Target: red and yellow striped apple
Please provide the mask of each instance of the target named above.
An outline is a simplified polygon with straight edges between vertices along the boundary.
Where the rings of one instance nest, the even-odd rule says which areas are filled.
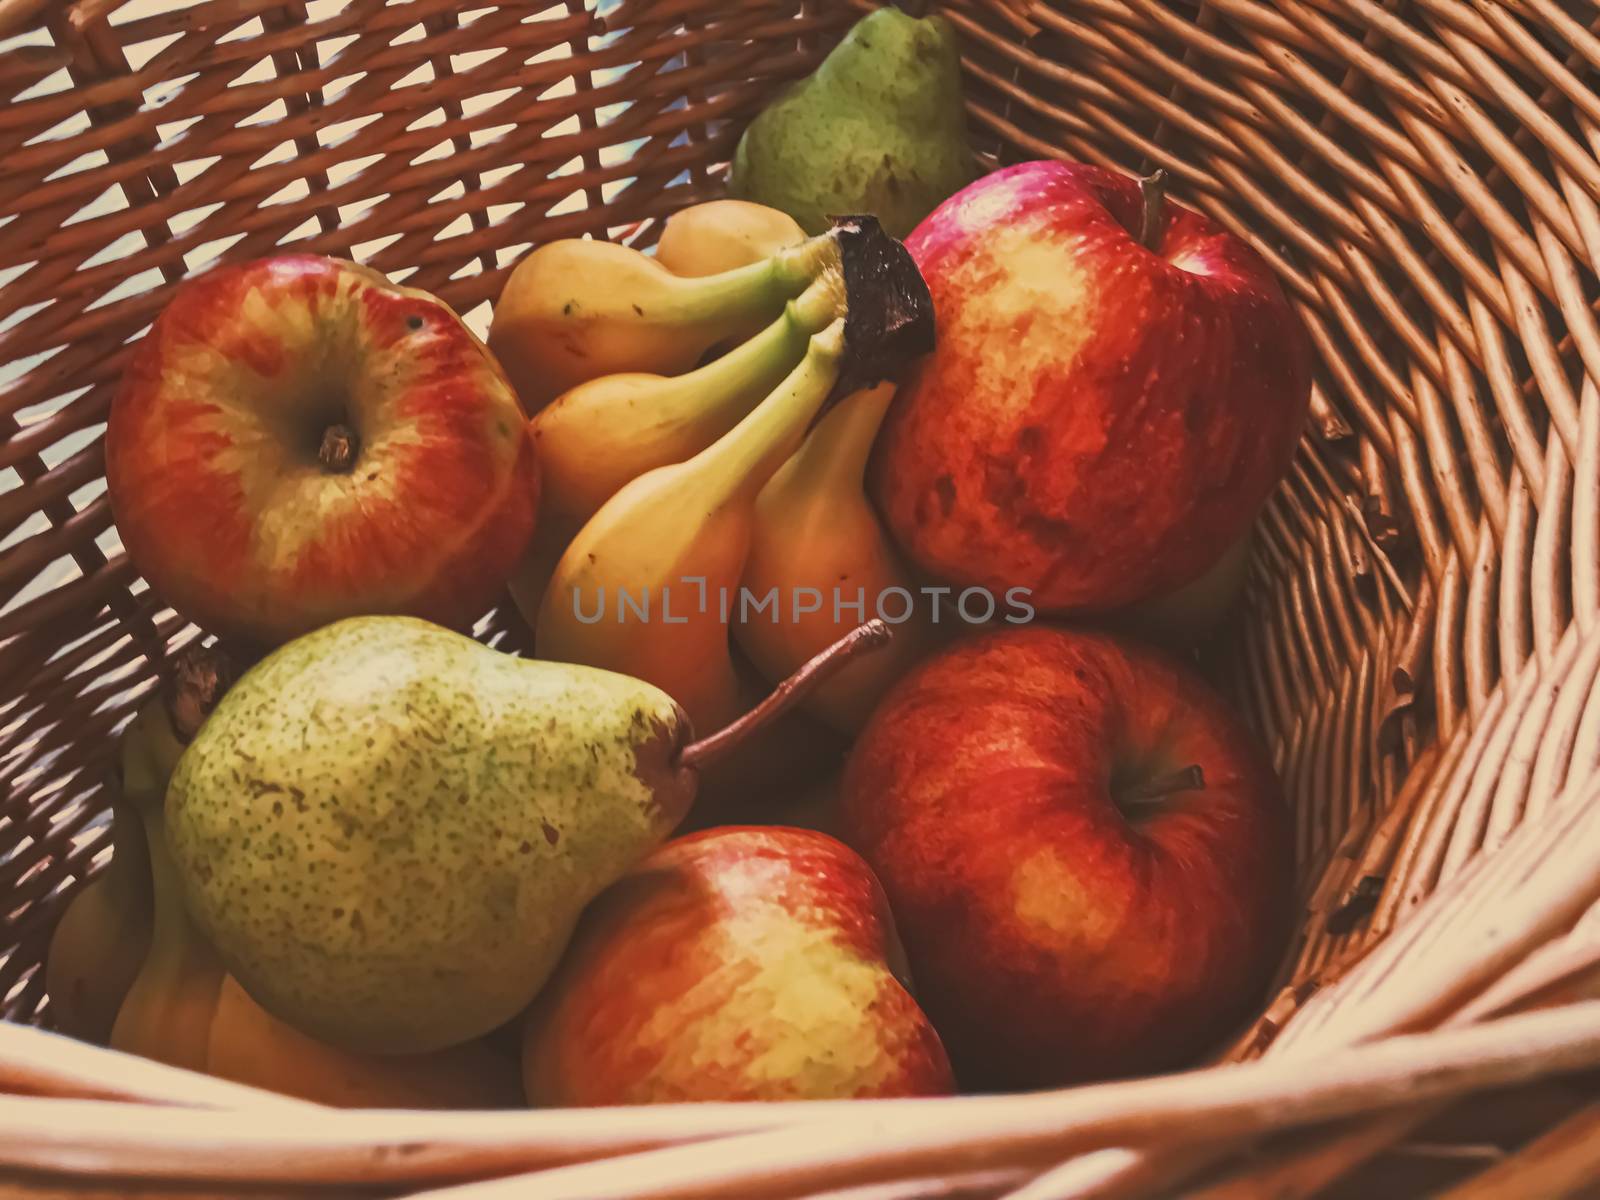
[[[426,292],[398,287],[373,270],[338,260],[296,253],[220,268],[183,283],[135,352],[112,406],[106,437],[107,479],[118,531],[136,565],[165,602],[209,631],[267,646],[343,617],[373,613],[409,614],[454,627],[467,627],[496,601],[533,528],[538,496],[536,465],[525,417],[497,362],[450,308]]]
[[[1168,1069],[1190,1062],[1246,1017],[1281,955],[1292,912],[1292,849],[1286,812],[1269,764],[1219,696],[1156,651],[1103,635],[1036,625],[980,635],[934,656],[892,689],[859,739],[846,771],[842,800],[843,834],[876,871],[890,899],[924,1003],[966,1087],[1040,1087]]]
[[[831,837],[808,830],[772,826],[716,828],[677,839],[651,855],[586,910],[560,967],[530,1010],[524,1040],[524,1077],[530,1103],[575,1106],[691,1101],[834,1099],[939,1095],[952,1090],[949,1064],[937,1035],[909,992],[902,954],[882,889],[860,857]]]
[[[875,449],[871,485],[886,522],[911,561],[941,582],[1002,592],[1030,588],[1029,602],[1044,614],[1104,612],[1173,590],[1198,577],[1241,537],[1290,463],[1306,419],[1310,390],[1309,341],[1266,262],[1245,242],[1189,208],[1154,202],[1159,193],[1120,173],[1093,166],[1034,161],[998,171],[963,189],[930,214],[905,242],[931,288],[939,327],[937,346],[898,391]]]

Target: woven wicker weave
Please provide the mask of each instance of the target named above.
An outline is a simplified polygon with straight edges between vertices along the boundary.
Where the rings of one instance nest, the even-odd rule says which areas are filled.
[[[536,1169],[543,1173],[430,1197],[833,1196],[871,1197],[1312,1196],[1344,1179],[1351,1194],[1408,1196],[1448,1181],[1452,1198],[1574,1196],[1600,1179],[1600,1111],[1588,1073],[1600,1063],[1600,774],[1600,11],[1588,0],[967,0],[946,9],[965,40],[972,133],[986,163],[1055,156],[1170,173],[1178,196],[1248,238],[1279,271],[1319,350],[1312,434],[1260,526],[1246,610],[1212,664],[1267,741],[1296,809],[1304,921],[1270,1008],[1208,1072],[1023,1098],[478,1115],[334,1113],[111,1054],[26,1028],[47,1017],[39,961],[56,912],[105,847],[101,785],[112,733],[191,629],[157,603],[120,551],[104,490],[99,434],[125,354],[186,272],[287,247],[353,257],[443,296],[481,330],[508,267],[533,241],[585,233],[649,244],[662,214],[717,193],[733,138],[774,88],[809,69],[861,10],[841,0],[616,0],[595,14],[577,0],[0,0],[0,652],[0,1015],[0,1169],[5,1195],[385,1196]]]

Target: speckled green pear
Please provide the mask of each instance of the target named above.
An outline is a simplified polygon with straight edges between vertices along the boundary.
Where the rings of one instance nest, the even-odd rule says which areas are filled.
[[[903,239],[936,206],[975,178],[975,164],[966,139],[958,44],[951,26],[940,16],[916,18],[887,5],[862,18],[812,75],[796,83],[753,120],[738,144],[730,178],[731,195],[785,211],[811,234],[827,230],[831,214],[873,213],[890,236]]]
[[[457,1043],[501,1025],[527,1004],[550,974],[585,903],[671,834],[693,800],[696,779],[677,759],[688,730],[681,711],[668,695],[636,679],[596,669],[513,658],[426,622],[401,617],[361,617],[328,626],[278,648],[237,682],[181,758],[166,798],[168,833],[191,912],[232,972],[262,1007],[307,1033],[350,1050],[416,1053]]]

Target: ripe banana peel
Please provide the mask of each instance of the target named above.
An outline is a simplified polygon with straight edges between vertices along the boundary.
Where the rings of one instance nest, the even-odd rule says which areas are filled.
[[[581,382],[624,371],[676,375],[693,367],[710,346],[775,318],[785,305],[826,268],[838,269],[842,241],[836,230],[782,250],[764,260],[713,275],[695,278],[677,275],[641,251],[599,240],[565,239],[536,248],[515,267],[502,292],[490,328],[489,345],[505,369],[527,411],[535,413],[560,394]]]
[[[152,890],[144,831],[139,813],[120,797],[112,802],[112,855],[104,871],[80,890],[59,916],[46,957],[45,973],[52,1023],[59,1032],[104,1045],[128,990],[145,958],[151,936]]]
[[[688,461],[652,470],[618,491],[581,530],[562,557],[539,613],[536,642],[540,656],[628,673],[662,688],[684,707],[696,729],[711,729],[727,723],[743,710],[740,686],[730,658],[727,616],[722,612],[742,573],[756,493],[797,444],[832,390],[844,349],[842,319],[812,338],[805,357],[776,390],[728,434]]]
[[[712,275],[767,258],[778,251],[805,241],[807,234],[792,217],[778,209],[745,200],[719,199],[685,207],[666,219],[656,250],[656,260],[676,275],[691,277]]]
[[[780,383],[805,354],[809,339],[840,315],[843,301],[837,289],[818,281],[757,335],[709,364],[676,377],[629,372],[604,376],[572,387],[533,419],[532,428],[541,471],[544,504],[553,518],[582,524],[625,484],[652,469],[687,460],[728,432]]]
[[[361,1054],[328,1045],[297,1030],[263,1010],[231,975],[223,976],[209,1027],[206,1070],[219,1077],[332,1106],[371,1108],[441,1108],[464,1109],[512,1107],[522,1103],[521,1077],[515,1061],[479,1041],[429,1053],[412,1055]]]
[[[126,1010],[130,1015],[120,1042],[125,1044],[135,1028],[150,1025],[145,1014],[150,996],[149,984],[139,985],[151,959],[156,904],[153,864],[156,851],[149,839],[149,814],[160,812],[168,781],[188,739],[178,726],[190,721],[189,735],[204,717],[203,707],[218,694],[224,668],[219,655],[199,650],[180,662],[175,686],[158,688],[144,701],[118,739],[116,767],[118,798],[112,805],[113,847],[109,868],[78,895],[59,918],[47,958],[46,981],[56,1028],[89,1041],[119,1043],[115,1028]]]
[[[887,688],[935,643],[937,631],[912,575],[894,549],[864,491],[864,473],[872,444],[895,390],[890,382],[845,398],[816,426],[800,449],[774,474],[757,498],[743,585],[754,596],[777,595],[777,607],[747,616],[736,627],[737,642],[770,682],[779,680],[862,621],[877,615],[879,600],[896,591],[916,601],[907,620],[895,626],[896,637],[887,648],[844,668],[803,700],[803,709],[838,731],[852,735],[862,727]],[[883,601],[898,614],[904,605]]]
[[[796,450],[812,422],[851,381],[877,382],[932,345],[932,301],[905,248],[885,237],[870,218],[850,218],[836,226],[838,255],[787,308],[751,359],[765,363],[781,359],[790,331],[813,329],[804,356],[770,394],[728,431],[686,460],[640,474],[611,495],[571,539],[539,604],[534,642],[540,656],[623,671],[651,682],[675,697],[701,729],[725,724],[746,707],[728,645],[751,533],[755,497],[780,464]]]
[[[121,766],[125,796],[143,823],[152,889],[153,921],[147,953],[123,1000],[110,1031],[111,1047],[192,1070],[206,1070],[210,1028],[223,978],[223,968],[215,953],[192,926],[182,898],[181,882],[166,843],[164,805],[167,784],[185,746],[229,682],[229,670],[219,654],[203,649],[191,652],[180,663],[173,687],[162,689],[141,708],[123,736]]]
[[[625,371],[583,382],[561,394],[534,418],[533,433],[540,462],[542,504],[538,529],[509,584],[513,599],[530,627],[536,623],[541,601],[560,557],[583,524],[622,486],[646,471],[691,458],[729,430],[763,398],[803,356],[809,336],[823,326],[792,323],[788,305],[776,321],[764,326],[757,320],[747,342],[735,332],[729,352],[682,376]],[[655,260],[675,275],[700,278],[752,265],[807,240],[790,216],[748,201],[718,200],[687,207],[667,219]]]
[[[155,917],[149,952],[118,1013],[110,1038],[111,1047],[177,1066],[199,1071],[206,1070],[211,1025],[225,971],[214,952],[192,926],[182,904],[179,879],[165,844],[164,819],[147,811],[145,817],[154,877]]]

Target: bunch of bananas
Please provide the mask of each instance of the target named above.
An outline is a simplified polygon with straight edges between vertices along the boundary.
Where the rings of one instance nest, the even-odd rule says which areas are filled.
[[[758,204],[723,200],[687,207],[667,220],[655,257],[606,242],[573,240],[543,245],[518,264],[500,298],[489,340],[529,409],[542,474],[541,527],[511,589],[534,634],[537,656],[618,670],[645,679],[674,696],[701,730],[718,727],[745,711],[760,693],[869,616],[885,591],[914,586],[864,494],[864,474],[873,441],[894,391],[892,375],[905,353],[853,372],[847,359],[855,321],[882,323],[884,301],[857,288],[837,230],[809,239],[789,216]],[[846,668],[805,702],[813,716],[847,736],[857,731],[887,686],[931,643],[934,630],[924,613],[900,624],[893,647]],[[928,326],[904,343],[911,354],[927,348]]]
[[[480,1041],[428,1054],[397,1056],[363,1055],[335,1048],[302,1033],[262,1010],[229,973],[189,918],[165,835],[164,802],[167,784],[186,745],[229,681],[226,662],[216,651],[201,649],[184,656],[168,685],[152,693],[120,736],[117,749],[112,862],[74,897],[58,922],[46,959],[46,980],[53,1025],[63,1033],[173,1065],[327,1104],[352,1107],[509,1107],[521,1101],[515,1058]]]

